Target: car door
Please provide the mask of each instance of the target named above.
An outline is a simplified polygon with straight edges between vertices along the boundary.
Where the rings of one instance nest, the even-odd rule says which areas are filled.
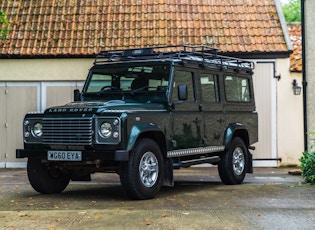
[[[195,72],[186,70],[182,68],[175,68],[174,73],[172,91],[172,104],[173,108],[171,113],[172,115],[172,124],[173,136],[172,140],[174,149],[179,149],[196,148],[202,146],[203,131],[202,118],[202,113],[200,109],[199,103],[195,89],[196,84],[195,81]],[[179,87],[187,87],[187,96],[186,100],[180,100],[180,92]]]
[[[203,114],[204,132],[204,136],[203,141],[205,146],[219,146],[223,144],[224,133],[225,129],[225,116],[223,111],[223,107],[220,96],[219,87],[219,75],[210,71],[202,70],[199,74],[199,79],[201,99]]]

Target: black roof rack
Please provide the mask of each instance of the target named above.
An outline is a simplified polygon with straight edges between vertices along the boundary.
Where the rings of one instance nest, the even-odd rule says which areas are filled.
[[[101,51],[99,55],[97,55],[94,61],[94,65],[100,64],[104,64],[109,62],[122,61],[142,60],[163,59],[179,59],[193,61],[197,62],[205,67],[208,64],[215,64],[220,66],[223,70],[225,65],[225,67],[229,67],[253,70],[254,68],[254,62],[238,58],[230,57],[226,56],[218,55],[218,49],[213,47],[200,45],[201,46],[177,45],[172,46],[162,46],[148,47],[136,49],[117,50],[105,51]]]

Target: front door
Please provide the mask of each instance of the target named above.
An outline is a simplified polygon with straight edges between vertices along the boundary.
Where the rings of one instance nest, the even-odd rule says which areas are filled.
[[[190,71],[186,71],[181,69],[175,69],[174,75],[173,88],[172,99],[173,107],[172,114],[173,136],[172,140],[173,144],[173,149],[183,149],[200,147],[202,146],[203,130],[202,114],[196,92],[195,91],[195,83],[194,72]],[[187,86],[187,100],[180,101],[178,96],[179,86]]]

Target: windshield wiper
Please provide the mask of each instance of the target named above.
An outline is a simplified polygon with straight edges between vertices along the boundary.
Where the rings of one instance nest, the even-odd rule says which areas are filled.
[[[145,91],[143,90],[150,89],[156,89],[156,87],[150,86],[146,86],[142,87],[135,89],[129,92],[133,95],[136,94],[136,93],[144,91],[144,92],[148,92],[150,91]]]
[[[96,92],[97,95],[101,95],[105,93],[109,93],[107,92],[114,93],[112,92],[116,93],[118,92],[120,93],[122,92],[121,89],[118,88],[113,86],[106,86],[102,87],[100,91]]]

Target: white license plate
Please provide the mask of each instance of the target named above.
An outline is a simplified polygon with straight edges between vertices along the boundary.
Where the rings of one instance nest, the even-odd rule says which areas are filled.
[[[48,151],[47,155],[47,159],[53,161],[82,161],[82,152],[80,151]]]

